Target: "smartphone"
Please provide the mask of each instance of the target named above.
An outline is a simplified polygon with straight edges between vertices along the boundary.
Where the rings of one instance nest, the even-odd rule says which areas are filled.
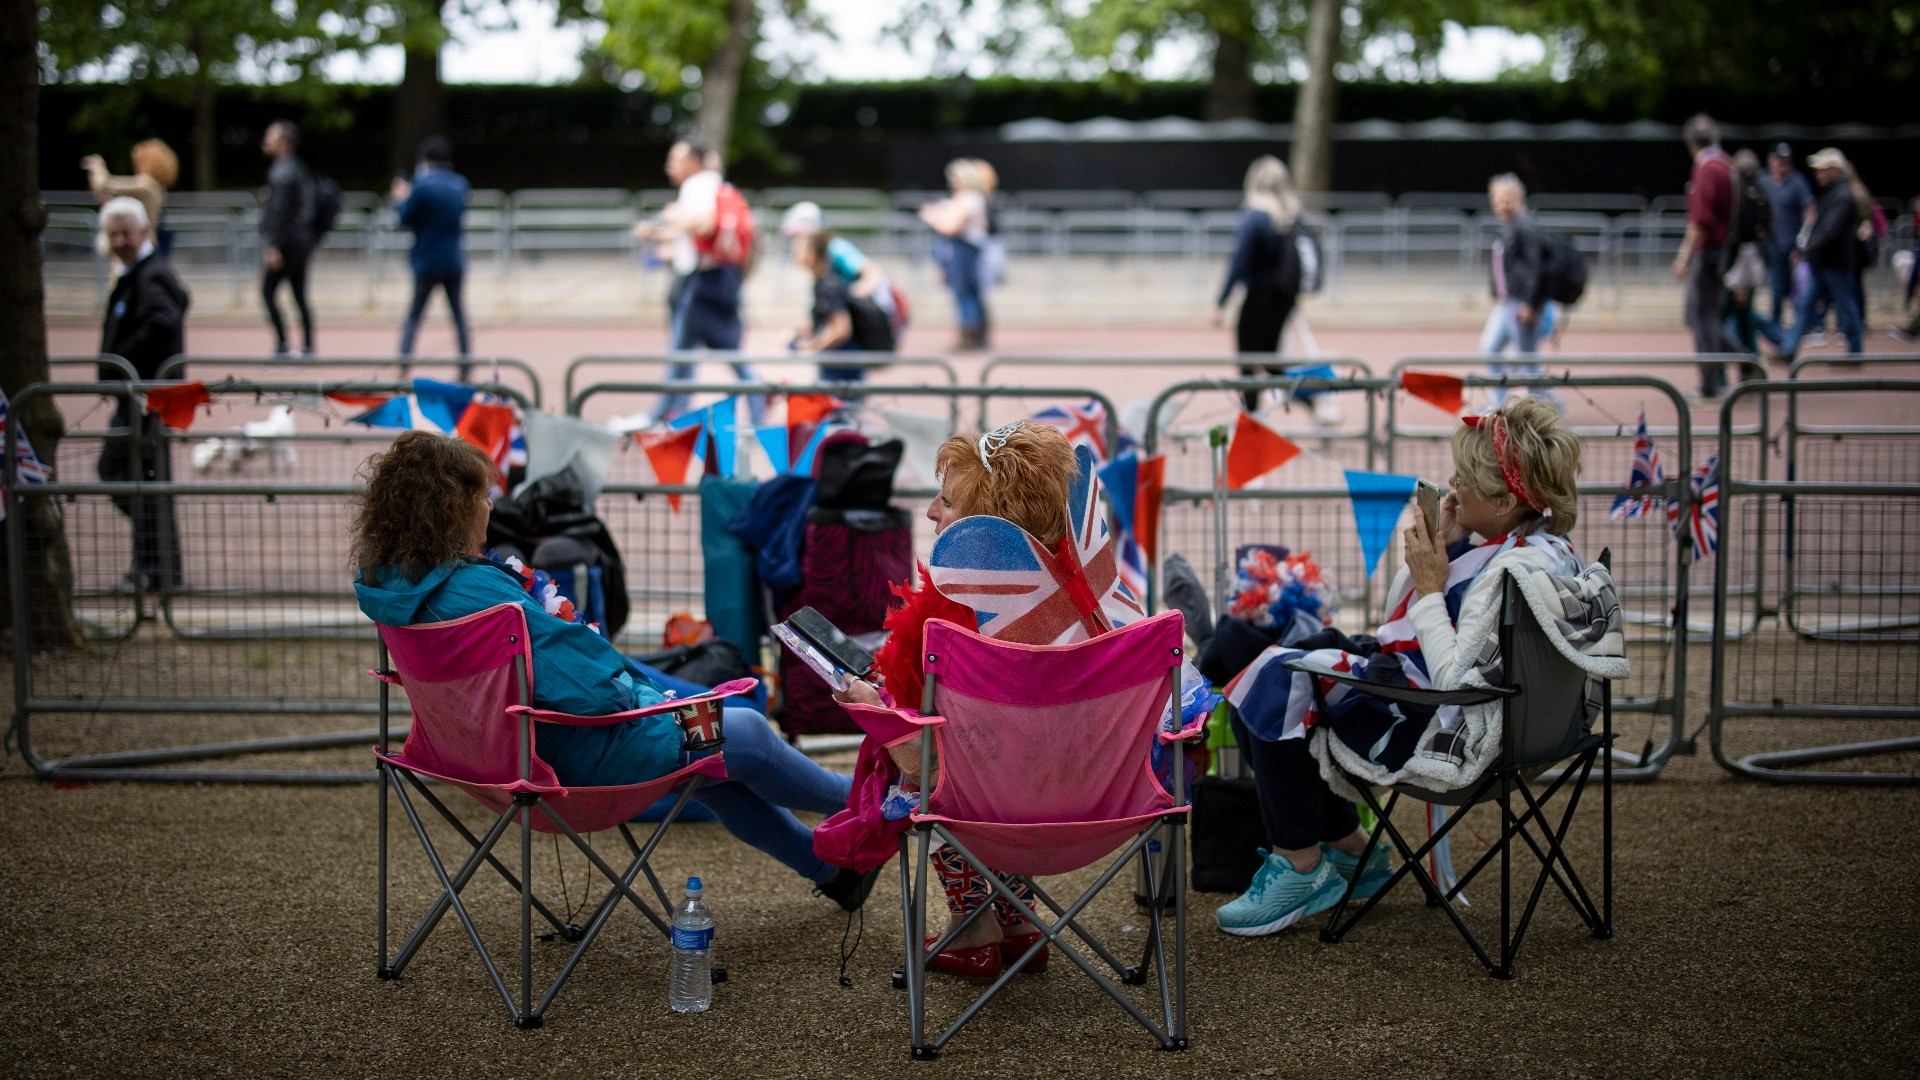
[[[1424,479],[1417,480],[1414,496],[1414,500],[1420,512],[1423,516],[1427,532],[1430,537],[1438,535],[1438,519],[1441,494],[1439,487]]]
[[[808,605],[793,613],[786,621],[786,625],[816,651],[832,661],[836,667],[856,678],[865,678],[873,670],[873,655]]]
[[[851,683],[848,675],[832,660],[803,637],[789,623],[780,623],[770,627],[775,637],[818,674],[827,685],[836,692],[845,691]]]

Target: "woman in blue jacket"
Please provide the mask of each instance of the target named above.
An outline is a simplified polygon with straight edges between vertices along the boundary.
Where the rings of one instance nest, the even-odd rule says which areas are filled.
[[[491,506],[488,496],[495,466],[480,450],[458,439],[409,430],[361,470],[367,487],[351,529],[355,588],[361,610],[381,625],[401,626],[458,619],[506,602],[525,608],[533,659],[534,706],[577,715],[597,717],[663,701],[666,695],[591,627],[552,616],[526,591],[517,572],[480,556]],[[814,854],[811,831],[791,811],[833,813],[846,805],[852,778],[826,770],[785,742],[757,710],[729,706],[723,715],[728,780],[703,785],[694,796],[732,833],[812,881],[821,893],[851,912],[862,904],[875,876],[831,866]],[[565,786],[631,785],[664,775],[681,766],[681,733],[669,716],[655,715],[605,727],[579,727],[535,722],[535,746]]]

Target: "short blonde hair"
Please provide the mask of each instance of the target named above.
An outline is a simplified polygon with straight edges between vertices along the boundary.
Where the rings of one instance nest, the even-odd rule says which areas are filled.
[[[1478,425],[1462,425],[1452,437],[1456,481],[1486,498],[1495,499],[1511,493],[1494,450],[1491,418],[1498,417],[1506,427],[1510,455],[1516,456],[1524,487],[1541,503],[1548,518],[1547,530],[1562,537],[1572,532],[1578,518],[1577,481],[1581,452],[1580,440],[1556,409],[1534,396],[1516,396],[1510,398]]]
[[[172,188],[178,179],[179,164],[176,154],[164,141],[156,138],[136,143],[132,150],[132,163],[134,172],[148,176],[165,188]]]
[[[981,460],[978,435],[960,434],[947,439],[937,451],[936,472],[943,483],[950,480],[954,510],[962,516],[984,515],[1001,517],[1018,525],[1046,545],[1056,545],[1068,530],[1067,498],[1079,467],[1072,446],[1057,428],[1023,420],[1007,435],[1004,444],[990,451],[991,472]]]

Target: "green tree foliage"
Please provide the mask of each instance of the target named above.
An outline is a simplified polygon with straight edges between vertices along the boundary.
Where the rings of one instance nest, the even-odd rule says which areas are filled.
[[[80,123],[106,127],[123,120],[147,97],[195,104],[196,114],[193,154],[195,182],[203,189],[214,186],[214,145],[218,130],[213,105],[217,85],[246,81],[318,86],[320,81],[306,78],[313,66],[336,50],[335,36],[322,25],[326,9],[318,0],[57,0],[39,5],[41,82],[102,81],[122,85],[123,93],[101,98],[103,112],[82,117]]]

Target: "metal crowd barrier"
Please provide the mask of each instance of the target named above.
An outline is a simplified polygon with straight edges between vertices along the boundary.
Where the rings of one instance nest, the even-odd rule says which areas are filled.
[[[1372,376],[1372,370],[1366,362],[1350,358],[1281,356],[1270,352],[1224,356],[1176,355],[1160,356],[1106,356],[1095,354],[1075,354],[1050,356],[1012,354],[991,356],[982,366],[978,378],[980,385],[990,384],[993,372],[1001,368],[1063,367],[1080,368],[1123,367],[1149,367],[1183,371],[1187,369],[1285,366],[1294,367],[1327,364],[1348,378],[1364,379]]]
[[[37,774],[50,779],[326,783],[366,782],[371,771],[183,767],[215,759],[370,744],[375,731],[315,732],[317,718],[370,715],[376,710],[362,674],[373,656],[374,637],[349,588],[345,503],[356,491],[347,483],[104,482],[56,477],[46,484],[21,485],[10,455],[6,466],[14,711],[11,739]],[[207,387],[213,396],[401,392],[404,383],[222,383]],[[114,500],[153,523],[161,563],[180,559],[180,581],[155,581],[124,572],[133,560],[133,525]],[[170,383],[33,384],[16,401],[79,396],[128,399]],[[130,474],[140,476],[146,440],[129,430]],[[191,638],[156,631],[162,624],[210,631]]]
[[[959,378],[951,362],[942,357],[851,352],[803,356],[791,353],[760,355],[699,351],[686,353],[662,353],[619,355],[598,354],[581,356],[569,363],[563,379],[563,401],[571,403],[575,399],[577,374],[581,369],[600,366],[630,369],[636,365],[668,365],[676,363],[702,364],[706,363],[745,364],[782,369],[825,366],[852,367],[876,370],[892,367],[934,368],[944,374],[946,385],[958,385]]]
[[[90,369],[96,372],[102,366],[111,368],[118,374],[122,375],[126,381],[137,381],[139,377],[138,372],[129,361],[117,355],[104,353],[92,355],[53,355],[48,358],[49,368],[70,367],[80,367]]]
[[[512,395],[538,409],[544,404],[540,377],[530,365],[519,359],[500,357],[475,357],[466,359],[379,357],[309,357],[289,358],[182,354],[170,358],[162,364],[156,375],[157,380],[180,379],[184,370],[203,380],[205,371],[226,372],[265,369],[277,375],[296,375],[306,369],[345,369],[368,372],[367,378],[386,380],[388,371],[395,371],[397,378],[405,378],[398,373],[413,369],[454,374],[462,368],[480,370],[487,377],[480,388],[506,386],[500,376],[503,369],[525,378],[526,386],[511,388]]]
[[[1727,634],[1733,585],[1727,564],[1716,566],[1709,728],[1715,760],[1738,774],[1780,782],[1836,784],[1920,784],[1920,771],[1825,771],[1794,768],[1860,757],[1920,751],[1920,736],[1863,738],[1884,721],[1920,721],[1920,572],[1914,569],[1909,550],[1920,529],[1920,425],[1809,425],[1805,415],[1887,407],[1908,418],[1920,403],[1920,380],[1839,379],[1746,384],[1734,389],[1722,406],[1719,439],[1723,462],[1731,460],[1734,409],[1747,397],[1787,395],[1793,428],[1793,464],[1785,480],[1755,476],[1737,464],[1723,468],[1719,488],[1721,543],[1726,544],[1742,526],[1742,516],[1731,511],[1749,502],[1780,503],[1786,516],[1790,588],[1776,619],[1760,633],[1738,641]],[[1728,721],[1752,718],[1797,719],[1801,727],[1849,725],[1854,742],[1791,748],[1809,735],[1761,729],[1762,750],[1736,756],[1726,745]]]

